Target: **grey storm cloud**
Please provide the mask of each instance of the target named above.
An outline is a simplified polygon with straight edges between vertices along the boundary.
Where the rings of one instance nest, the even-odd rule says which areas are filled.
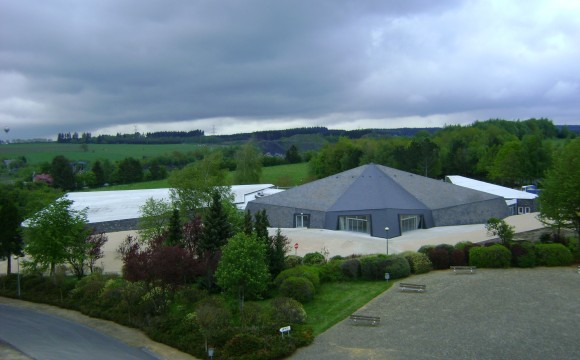
[[[523,119],[530,117],[549,117],[557,123],[580,124],[580,46],[580,5],[572,1],[265,1],[212,1],[206,0],[170,1],[41,0],[35,1],[0,1],[0,125],[12,127],[15,138],[52,137],[63,131],[113,132],[137,128],[141,131],[206,129],[216,125],[222,133],[294,126],[365,127],[433,126],[494,118]]]

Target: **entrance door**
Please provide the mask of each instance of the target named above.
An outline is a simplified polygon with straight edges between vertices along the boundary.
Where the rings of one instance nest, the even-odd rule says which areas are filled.
[[[295,215],[295,227],[298,228],[303,228],[301,227],[308,228],[309,226],[309,215],[307,214],[299,214]]]

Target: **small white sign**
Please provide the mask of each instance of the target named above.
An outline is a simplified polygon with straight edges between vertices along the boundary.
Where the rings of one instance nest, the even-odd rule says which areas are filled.
[[[280,331],[282,333],[288,332],[292,329],[291,328],[290,326],[287,326],[285,327],[280,328],[279,332]]]

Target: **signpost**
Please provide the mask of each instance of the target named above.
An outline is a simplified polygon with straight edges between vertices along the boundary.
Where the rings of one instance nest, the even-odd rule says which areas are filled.
[[[297,255],[297,250],[299,246],[298,243],[295,243],[294,246],[295,251],[295,255]]]
[[[290,326],[286,326],[281,328],[280,327],[279,331],[282,335],[283,338],[285,333],[286,334],[289,335],[291,328]]]
[[[390,273],[385,273],[385,280],[388,282],[390,278]]]

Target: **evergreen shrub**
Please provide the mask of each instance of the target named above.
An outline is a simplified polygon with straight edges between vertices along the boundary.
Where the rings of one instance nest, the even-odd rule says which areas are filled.
[[[558,243],[551,244],[535,244],[536,249],[537,263],[540,266],[567,266],[571,264],[573,260],[573,256],[571,252],[567,247],[562,244]]]
[[[304,265],[321,265],[325,263],[326,261],[325,256],[318,252],[313,252],[315,253],[306,253],[303,259],[302,262]]]
[[[343,262],[342,261],[341,267],[342,273],[346,278],[355,280],[359,278],[360,276],[360,263],[359,259],[353,258],[352,259],[348,259]]]
[[[268,345],[263,338],[250,333],[241,333],[233,336],[225,345],[223,349],[223,353],[221,357],[228,359],[268,359],[257,354],[265,352],[259,350],[267,350]]]
[[[411,271],[410,266],[408,262],[403,255],[390,255],[386,257],[386,262],[384,270],[383,277],[384,279],[384,273],[389,273],[391,279],[395,279],[402,278],[409,276]]]
[[[412,274],[419,274],[428,273],[432,268],[432,264],[428,257],[425,253],[413,252],[409,251],[402,254],[409,263],[410,269]]]
[[[510,266],[511,260],[511,251],[504,246],[499,244],[495,244],[487,247],[475,247],[470,250],[469,256],[470,260],[469,265],[484,268],[506,268]]]
[[[303,261],[302,257],[295,255],[287,255],[284,260],[285,268],[287,269],[295,267],[301,265]]]
[[[278,297],[273,299],[272,304],[273,312],[272,317],[277,323],[284,324],[302,324],[306,322],[307,315],[302,304],[298,301],[294,299],[287,297]]]
[[[370,256],[366,256],[359,259],[360,263],[360,273],[362,278],[366,280],[379,280],[384,279],[385,269],[388,261],[386,255],[374,255]]]
[[[281,283],[279,287],[279,291],[282,296],[289,297],[298,301],[302,303],[306,303],[310,301],[314,298],[315,292],[315,288],[311,281],[304,277],[300,277],[292,276],[287,278]]]
[[[323,265],[319,267],[319,276],[321,283],[341,281],[345,279],[341,266],[343,262],[342,260],[331,260]]]

